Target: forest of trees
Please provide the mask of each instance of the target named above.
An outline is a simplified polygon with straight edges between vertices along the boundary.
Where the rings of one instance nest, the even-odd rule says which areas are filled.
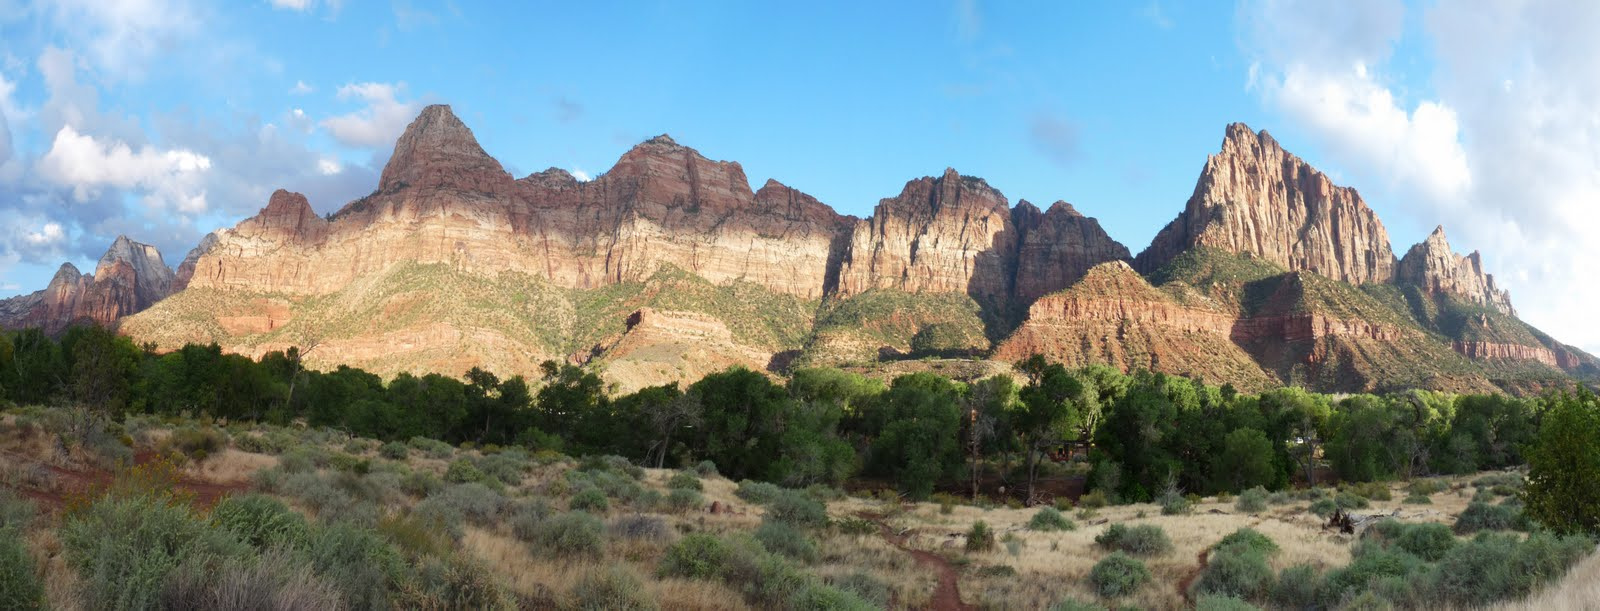
[[[348,366],[325,372],[304,369],[295,350],[269,353],[257,361],[198,344],[160,355],[99,327],[76,327],[58,341],[32,330],[0,335],[0,400],[23,404],[74,403],[115,420],[134,413],[175,414],[284,424],[296,420],[380,439],[439,438],[454,443],[515,445],[576,455],[617,454],[651,466],[681,466],[712,459],[726,475],[792,485],[839,484],[855,476],[890,483],[912,498],[926,498],[936,489],[963,490],[974,464],[996,467],[1017,493],[1030,492],[1047,454],[1074,442],[1088,448],[1088,485],[1116,501],[1148,501],[1164,489],[1205,494],[1263,486],[1273,490],[1317,476],[1319,461],[1342,481],[1356,482],[1472,472],[1527,464],[1543,422],[1554,414],[1566,423],[1534,458],[1556,466],[1598,460],[1573,454],[1599,445],[1596,398],[1583,388],[1528,399],[1499,395],[1452,395],[1418,390],[1382,395],[1328,396],[1290,387],[1250,395],[1176,376],[1145,372],[1126,375],[1102,365],[1071,370],[1036,357],[1018,365],[1018,378],[998,376],[964,384],[929,372],[905,375],[886,383],[834,369],[801,369],[781,383],[761,373],[737,368],[708,376],[685,387],[670,384],[612,397],[594,371],[547,361],[536,379],[504,378],[476,368],[463,376],[402,374],[390,381]],[[1530,484],[1587,495],[1594,484],[1535,475]]]

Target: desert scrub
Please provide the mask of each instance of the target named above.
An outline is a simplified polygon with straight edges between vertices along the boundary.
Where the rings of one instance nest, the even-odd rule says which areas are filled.
[[[828,518],[824,505],[805,493],[794,490],[785,490],[767,503],[767,516],[773,520],[804,527],[819,528],[828,525]]]
[[[571,511],[553,516],[538,523],[534,528],[532,542],[536,550],[547,556],[562,559],[597,558],[602,555],[605,543],[604,524],[597,518],[587,513],[579,511]]]
[[[231,532],[242,541],[262,550],[274,547],[295,548],[304,546],[310,529],[309,525],[303,516],[275,498],[258,494],[226,497],[211,510],[211,520],[217,527]]]
[[[742,480],[734,492],[737,497],[751,503],[762,505],[770,502],[785,490],[774,484],[749,480]]]
[[[1318,593],[1322,583],[1322,576],[1315,565],[1301,564],[1285,568],[1279,575],[1270,591],[1270,599],[1278,608],[1289,609],[1305,609],[1316,608]]]
[[[1518,507],[1502,505],[1491,505],[1485,502],[1474,501],[1459,515],[1454,525],[1454,532],[1458,534],[1471,534],[1483,530],[1528,530],[1528,522]]]
[[[1070,531],[1076,529],[1076,524],[1066,517],[1058,510],[1053,507],[1044,507],[1034,514],[1028,523],[1028,529],[1036,531]]]
[[[445,481],[453,483],[483,482],[490,478],[468,459],[463,458],[452,461],[449,465],[444,476]]]
[[[1120,551],[1139,556],[1155,556],[1172,552],[1173,545],[1167,535],[1159,526],[1147,524],[1129,526],[1119,523],[1110,525],[1107,529],[1095,538],[1095,543],[1106,550]]]
[[[1266,510],[1268,505],[1269,493],[1264,487],[1256,486],[1240,493],[1235,503],[1235,507],[1239,512],[1255,514]]]
[[[650,543],[660,543],[668,541],[673,537],[673,531],[666,521],[657,516],[637,514],[615,518],[608,526],[608,531],[613,538],[630,541]]]
[[[91,608],[153,608],[157,606],[168,575],[192,556],[225,558],[245,555],[249,547],[227,531],[211,528],[192,513],[187,506],[158,493],[132,496],[105,496],[74,512],[66,519],[60,534],[68,563],[79,575],[84,603]]]
[[[965,548],[967,552],[985,552],[992,551],[996,546],[996,539],[993,531],[986,522],[980,520],[975,522],[969,530],[966,537]]]
[[[410,448],[404,443],[397,441],[392,441],[382,445],[378,452],[381,457],[391,460],[404,460],[410,457]]]
[[[633,569],[624,565],[613,565],[608,567],[594,569],[584,574],[574,586],[571,595],[576,608],[585,611],[651,611],[659,607],[643,586],[643,582]]]
[[[24,609],[43,608],[45,597],[43,585],[38,580],[34,561],[24,544],[23,532],[31,521],[33,512],[31,503],[21,499],[14,498],[9,490],[0,487],[0,609]]]
[[[766,550],[806,564],[815,562],[819,557],[817,546],[805,532],[786,522],[767,520],[754,532],[754,537]]]
[[[1256,599],[1267,593],[1274,576],[1268,562],[1268,557],[1276,553],[1279,547],[1267,537],[1250,528],[1242,528],[1225,537],[1212,549],[1205,568],[1192,587],[1196,595],[1213,595],[1243,599]]]
[[[506,485],[513,486],[520,485],[523,478],[531,466],[530,460],[525,452],[519,449],[510,449],[483,457],[477,463],[478,468],[488,476],[493,478]]]
[[[714,477],[719,475],[718,469],[715,463],[710,460],[704,460],[694,466],[694,470],[700,477]]]
[[[408,445],[413,449],[417,450],[430,458],[437,459],[445,459],[452,458],[456,449],[449,444],[441,441],[423,437],[414,437],[409,440]]]
[[[356,609],[389,608],[400,584],[408,583],[414,579],[414,572],[396,548],[375,531],[346,523],[337,522],[315,528],[311,535],[307,553],[317,574],[338,590],[346,608]]]
[[[208,457],[216,454],[229,446],[229,438],[226,432],[216,427],[207,426],[205,427],[185,427],[174,430],[167,441],[168,446],[194,461],[203,461]]]
[[[705,505],[703,497],[699,492],[683,489],[674,489],[669,492],[665,499],[666,506],[670,511],[681,513],[697,509]]]
[[[594,487],[585,487],[572,495],[568,503],[568,508],[571,510],[602,514],[609,510],[609,501],[604,492]]]
[[[1089,582],[1096,593],[1105,598],[1117,598],[1134,593],[1150,579],[1150,574],[1143,562],[1121,552],[1114,552],[1095,564],[1089,574]]]
[[[680,471],[673,474],[667,481],[667,488],[671,490],[690,490],[698,492],[703,490],[703,486],[698,476],[693,471]]]
[[[677,577],[691,579],[712,579],[720,575],[732,552],[724,541],[713,535],[701,533],[687,535],[671,546],[663,556],[657,568],[658,575],[664,577]]]

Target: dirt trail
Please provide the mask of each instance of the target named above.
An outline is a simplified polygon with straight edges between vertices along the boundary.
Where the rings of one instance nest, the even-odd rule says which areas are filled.
[[[959,610],[964,611],[975,610],[977,607],[962,602],[959,589],[958,573],[948,560],[934,553],[909,547],[906,543],[908,536],[897,534],[883,521],[883,516],[862,512],[859,516],[877,524],[884,539],[896,548],[909,554],[920,563],[933,568],[937,572],[939,582],[926,608],[937,610]]]
[[[109,470],[91,467],[70,468],[47,463],[15,452],[0,452],[0,459],[14,464],[43,470],[48,476],[49,486],[14,485],[13,489],[33,501],[44,511],[53,513],[62,509],[71,498],[106,489],[114,482],[114,474]],[[249,482],[218,483],[181,474],[173,485],[173,492],[188,495],[195,507],[208,508],[225,496],[250,491]],[[135,456],[135,465],[144,465],[157,460],[157,456],[150,452],[141,452]]]
[[[1178,584],[1178,592],[1184,599],[1188,603],[1193,604],[1194,602],[1191,592],[1191,586],[1195,582],[1208,566],[1208,560],[1210,548],[1206,548],[1201,550],[1197,555],[1198,566],[1186,575]]]

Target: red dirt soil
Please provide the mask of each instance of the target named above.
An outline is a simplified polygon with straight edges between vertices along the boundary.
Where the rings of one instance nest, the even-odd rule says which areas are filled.
[[[958,573],[948,560],[932,552],[911,548],[906,545],[906,536],[894,533],[890,527],[882,521],[882,516],[862,512],[859,516],[877,524],[884,539],[895,547],[909,554],[920,563],[933,568],[937,573],[939,582],[926,608],[936,610],[951,610],[966,611],[975,610],[977,607],[962,602],[959,589]]]
[[[59,512],[71,498],[91,495],[110,486],[114,480],[114,473],[110,470],[92,467],[70,468],[49,464],[12,452],[0,452],[0,457],[15,464],[36,466],[48,472],[52,482],[47,491],[32,487],[11,486],[21,495],[35,502],[41,510],[51,513]],[[193,505],[198,508],[209,508],[226,496],[250,491],[249,482],[218,483],[180,474],[172,491],[189,497]],[[152,452],[142,452],[135,455],[135,465],[145,465],[158,460],[159,456]]]

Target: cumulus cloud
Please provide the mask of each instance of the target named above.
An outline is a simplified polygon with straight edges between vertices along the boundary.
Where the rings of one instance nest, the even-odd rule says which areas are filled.
[[[592,179],[591,175],[587,172],[575,166],[569,172],[580,182],[587,182]]]
[[[315,89],[301,80],[297,80],[294,86],[288,92],[295,95],[305,95],[313,92]]]
[[[1439,4],[1427,8],[1420,19],[1407,19],[1400,1],[1364,0],[1353,3],[1247,1],[1238,5],[1245,49],[1255,60],[1249,80],[1267,106],[1308,129],[1332,161],[1352,171],[1351,183],[1382,186],[1425,227],[1444,221],[1458,250],[1483,249],[1486,267],[1513,293],[1513,301],[1523,318],[1567,342],[1600,352],[1600,328],[1590,324],[1591,304],[1600,300],[1600,285],[1589,277],[1600,256],[1600,244],[1588,235],[1600,222],[1600,106],[1600,39],[1591,34],[1600,28],[1600,5],[1535,2],[1479,5]],[[1396,60],[1390,55],[1402,40],[1429,49],[1429,64]]]
[[[325,119],[320,124],[335,140],[347,146],[362,148],[378,148],[391,146],[420,110],[420,105],[414,101],[402,102],[396,98],[404,89],[404,83],[394,84],[369,82],[348,84],[339,88],[337,96],[342,100],[360,100],[366,104],[363,108],[351,113]]]
[[[186,0],[54,0],[48,9],[55,24],[78,47],[85,49],[102,77],[110,79],[141,77],[157,56],[167,52],[200,30],[201,20],[198,11]]]
[[[140,190],[146,194],[145,201],[156,207],[172,207],[183,213],[200,213],[206,210],[205,190],[200,186],[200,175],[211,168],[211,160],[205,156],[183,149],[161,150],[146,146],[136,151],[122,141],[100,141],[91,136],[79,133],[69,124],[58,131],[50,150],[40,159],[37,168],[41,176],[60,185],[73,188],[76,199],[85,200],[98,196],[98,189],[105,187]]]
[[[48,246],[57,245],[64,241],[66,236],[60,224],[53,222],[47,222],[39,230],[30,232],[24,237],[25,242],[33,246]]]

